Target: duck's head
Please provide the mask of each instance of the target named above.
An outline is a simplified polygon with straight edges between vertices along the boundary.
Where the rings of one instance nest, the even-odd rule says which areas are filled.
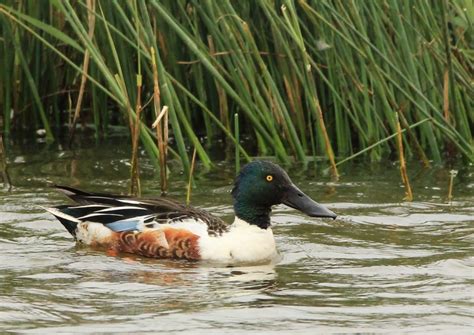
[[[250,224],[254,224],[264,229],[270,227],[270,218],[271,206],[282,203],[298,210],[312,217],[319,217],[336,218],[336,214],[325,207],[317,203],[301,191],[291,180],[288,175],[282,168],[275,164],[270,162],[257,160],[245,165],[240,172],[236,180],[232,193],[234,200],[234,208],[236,216]]]

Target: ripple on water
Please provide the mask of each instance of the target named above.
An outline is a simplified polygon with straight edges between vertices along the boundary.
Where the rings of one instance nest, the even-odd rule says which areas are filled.
[[[109,257],[105,253],[77,246],[59,223],[38,207],[63,203],[64,197],[44,187],[47,180],[99,190],[104,189],[120,192],[127,188],[129,168],[128,152],[125,156],[115,145],[95,156],[85,149],[84,160],[76,160],[72,154],[57,156],[45,165],[36,154],[34,163],[28,156],[22,156],[10,170],[13,176],[20,176],[16,191],[0,197],[0,332],[31,333],[82,333],[115,332],[120,333],[163,332],[233,334],[251,333],[281,334],[348,333],[464,333],[472,331],[473,305],[472,285],[474,261],[472,244],[474,239],[472,191],[456,184],[456,199],[449,205],[433,198],[442,196],[447,184],[436,179],[418,180],[417,202],[409,203],[399,202],[404,192],[398,188],[399,178],[397,169],[372,176],[363,169],[355,169],[340,182],[328,183],[321,181],[295,180],[306,192],[341,215],[335,221],[309,218],[281,205],[274,209],[274,232],[282,258],[279,263],[265,266],[227,268],[195,263],[153,260],[132,256]],[[230,181],[224,177],[211,175],[198,178],[199,186],[192,192],[195,205],[232,218],[232,207],[228,194]],[[142,186],[151,195],[160,188],[153,174],[153,164],[147,160],[142,167],[151,179],[144,179]],[[186,182],[176,181],[174,192],[177,196],[185,194]],[[58,168],[70,163],[71,169]]]

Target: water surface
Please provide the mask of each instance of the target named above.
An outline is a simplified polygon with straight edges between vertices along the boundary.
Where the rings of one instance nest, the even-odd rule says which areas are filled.
[[[64,184],[95,191],[124,193],[128,186],[129,162],[128,142],[110,142],[79,148],[74,152],[37,144],[9,147],[10,172],[14,185],[12,192],[2,191],[0,199],[0,332],[40,333],[163,332],[234,334],[251,333],[308,334],[338,332],[472,333],[473,326],[474,168],[462,166],[454,184],[454,201],[446,204],[449,170],[439,166],[426,171],[414,162],[409,169],[416,199],[411,203],[404,202],[397,166],[393,164],[351,164],[341,168],[341,179],[334,183],[324,171],[323,166],[304,171],[297,166],[290,168],[290,174],[305,192],[340,215],[336,221],[312,219],[284,206],[275,208],[273,219],[277,244],[282,257],[278,264],[262,266],[225,268],[180,261],[163,261],[123,255],[116,258],[75,244],[62,225],[39,207],[61,204],[66,199],[47,187],[48,183]],[[220,163],[218,168],[206,173],[198,168],[192,203],[231,220],[232,215],[230,192],[234,167]],[[151,163],[144,158],[142,162],[142,187],[146,196],[159,195],[159,179]],[[179,165],[172,163],[170,196],[183,200],[185,196],[186,181],[179,173]]]

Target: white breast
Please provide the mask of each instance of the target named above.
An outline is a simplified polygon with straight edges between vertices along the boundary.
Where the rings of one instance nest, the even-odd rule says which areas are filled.
[[[236,219],[229,231],[221,236],[202,236],[199,240],[199,247],[202,260],[214,261],[228,263],[265,263],[269,262],[277,256],[273,233],[270,228],[262,229],[255,225],[251,225],[244,221],[237,218]]]

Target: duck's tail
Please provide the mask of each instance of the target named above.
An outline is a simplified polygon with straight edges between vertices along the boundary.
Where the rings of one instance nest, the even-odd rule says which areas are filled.
[[[59,207],[45,208],[44,209],[49,212],[57,218],[74,238],[76,238],[77,229],[77,225],[81,222],[80,220],[62,211],[63,210],[68,208],[68,206],[57,206]]]

